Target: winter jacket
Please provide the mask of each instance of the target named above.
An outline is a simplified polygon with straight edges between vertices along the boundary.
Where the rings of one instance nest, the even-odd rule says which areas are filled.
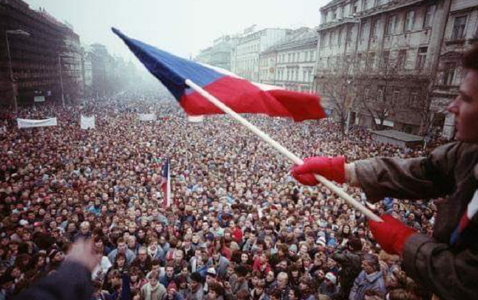
[[[354,283],[355,278],[359,275],[362,270],[361,264],[362,260],[360,255],[346,250],[345,252],[333,254],[332,258],[340,265],[339,277],[340,287],[340,295],[346,295],[345,299],[347,298]]]
[[[25,290],[16,297],[15,300],[35,300],[39,299],[58,300],[88,300],[91,298],[93,291],[93,287],[91,281],[91,273],[83,265],[73,262],[64,262],[61,266],[55,273],[40,280]]]
[[[365,292],[368,290],[373,290],[377,291],[384,296],[387,292],[384,279],[383,273],[381,271],[368,275],[363,270],[355,280],[354,284],[349,295],[349,300],[360,300],[364,299]]]
[[[450,246],[450,238],[478,188],[478,144],[455,142],[437,148],[426,158],[403,159],[393,158],[378,158],[354,162],[357,178],[370,201],[377,201],[387,196],[405,199],[426,199],[442,197],[447,198],[436,202],[438,210],[432,237],[421,234],[414,234],[405,241],[403,257],[404,261],[404,269],[408,275],[421,285],[429,289],[441,299],[475,299],[478,294],[478,285],[475,280],[478,276],[478,217],[476,213],[456,244]]]

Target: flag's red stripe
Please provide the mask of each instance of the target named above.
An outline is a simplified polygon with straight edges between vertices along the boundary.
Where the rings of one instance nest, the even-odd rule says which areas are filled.
[[[296,121],[300,121],[308,119],[318,119],[326,116],[320,105],[318,96],[311,94],[302,93],[280,90],[264,91],[244,79],[235,78],[226,76],[206,86],[204,89],[220,100],[237,113],[257,113],[266,114],[270,116],[291,117]],[[188,114],[194,115],[223,114],[221,110],[205,99],[196,91],[181,98],[180,104]]]

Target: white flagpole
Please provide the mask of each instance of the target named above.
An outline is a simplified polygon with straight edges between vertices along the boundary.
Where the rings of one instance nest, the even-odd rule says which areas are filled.
[[[298,165],[302,165],[304,161],[284,147],[258,128],[242,117],[212,95],[190,80],[186,79],[186,84],[220,109],[231,116],[281,153]],[[370,219],[381,223],[383,220],[366,207],[345,192],[340,188],[336,186],[330,181],[324,177],[316,174],[314,174],[317,180],[343,199],[350,205],[361,212]]]
[[[170,165],[170,161],[168,158],[168,164],[167,169],[168,167],[167,173],[168,175],[166,184],[167,196],[167,207],[170,207],[172,203],[171,202],[171,194],[170,177],[170,169],[171,171]]]

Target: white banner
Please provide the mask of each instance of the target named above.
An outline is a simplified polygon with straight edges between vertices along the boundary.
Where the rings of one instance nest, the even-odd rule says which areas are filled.
[[[139,120],[144,121],[152,121],[156,120],[156,115],[153,113],[149,114],[138,114],[139,116]]]
[[[188,116],[188,121],[191,123],[199,123],[203,122],[204,118],[205,117],[201,115],[199,116]]]
[[[95,129],[95,116],[88,117],[83,115],[81,115],[81,129],[86,129],[84,130],[91,129]]]
[[[57,126],[57,118],[52,118],[41,120],[37,120],[23,119],[17,118],[18,126],[18,128],[29,128],[40,127]]]

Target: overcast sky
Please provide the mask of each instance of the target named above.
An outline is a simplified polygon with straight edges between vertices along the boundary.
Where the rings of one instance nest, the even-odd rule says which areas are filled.
[[[110,30],[113,25],[129,36],[151,44],[182,57],[194,56],[202,49],[212,45],[213,40],[225,34],[232,34],[241,32],[245,28],[255,24],[260,28],[274,27],[285,28],[297,28],[301,26],[316,27],[319,23],[319,8],[331,0],[150,0],[25,0],[33,9],[44,8],[60,21],[66,21],[74,26],[75,31],[80,37],[82,43],[89,44],[97,42],[106,45],[111,53],[122,56],[129,60],[133,57],[129,52],[126,47]]]

